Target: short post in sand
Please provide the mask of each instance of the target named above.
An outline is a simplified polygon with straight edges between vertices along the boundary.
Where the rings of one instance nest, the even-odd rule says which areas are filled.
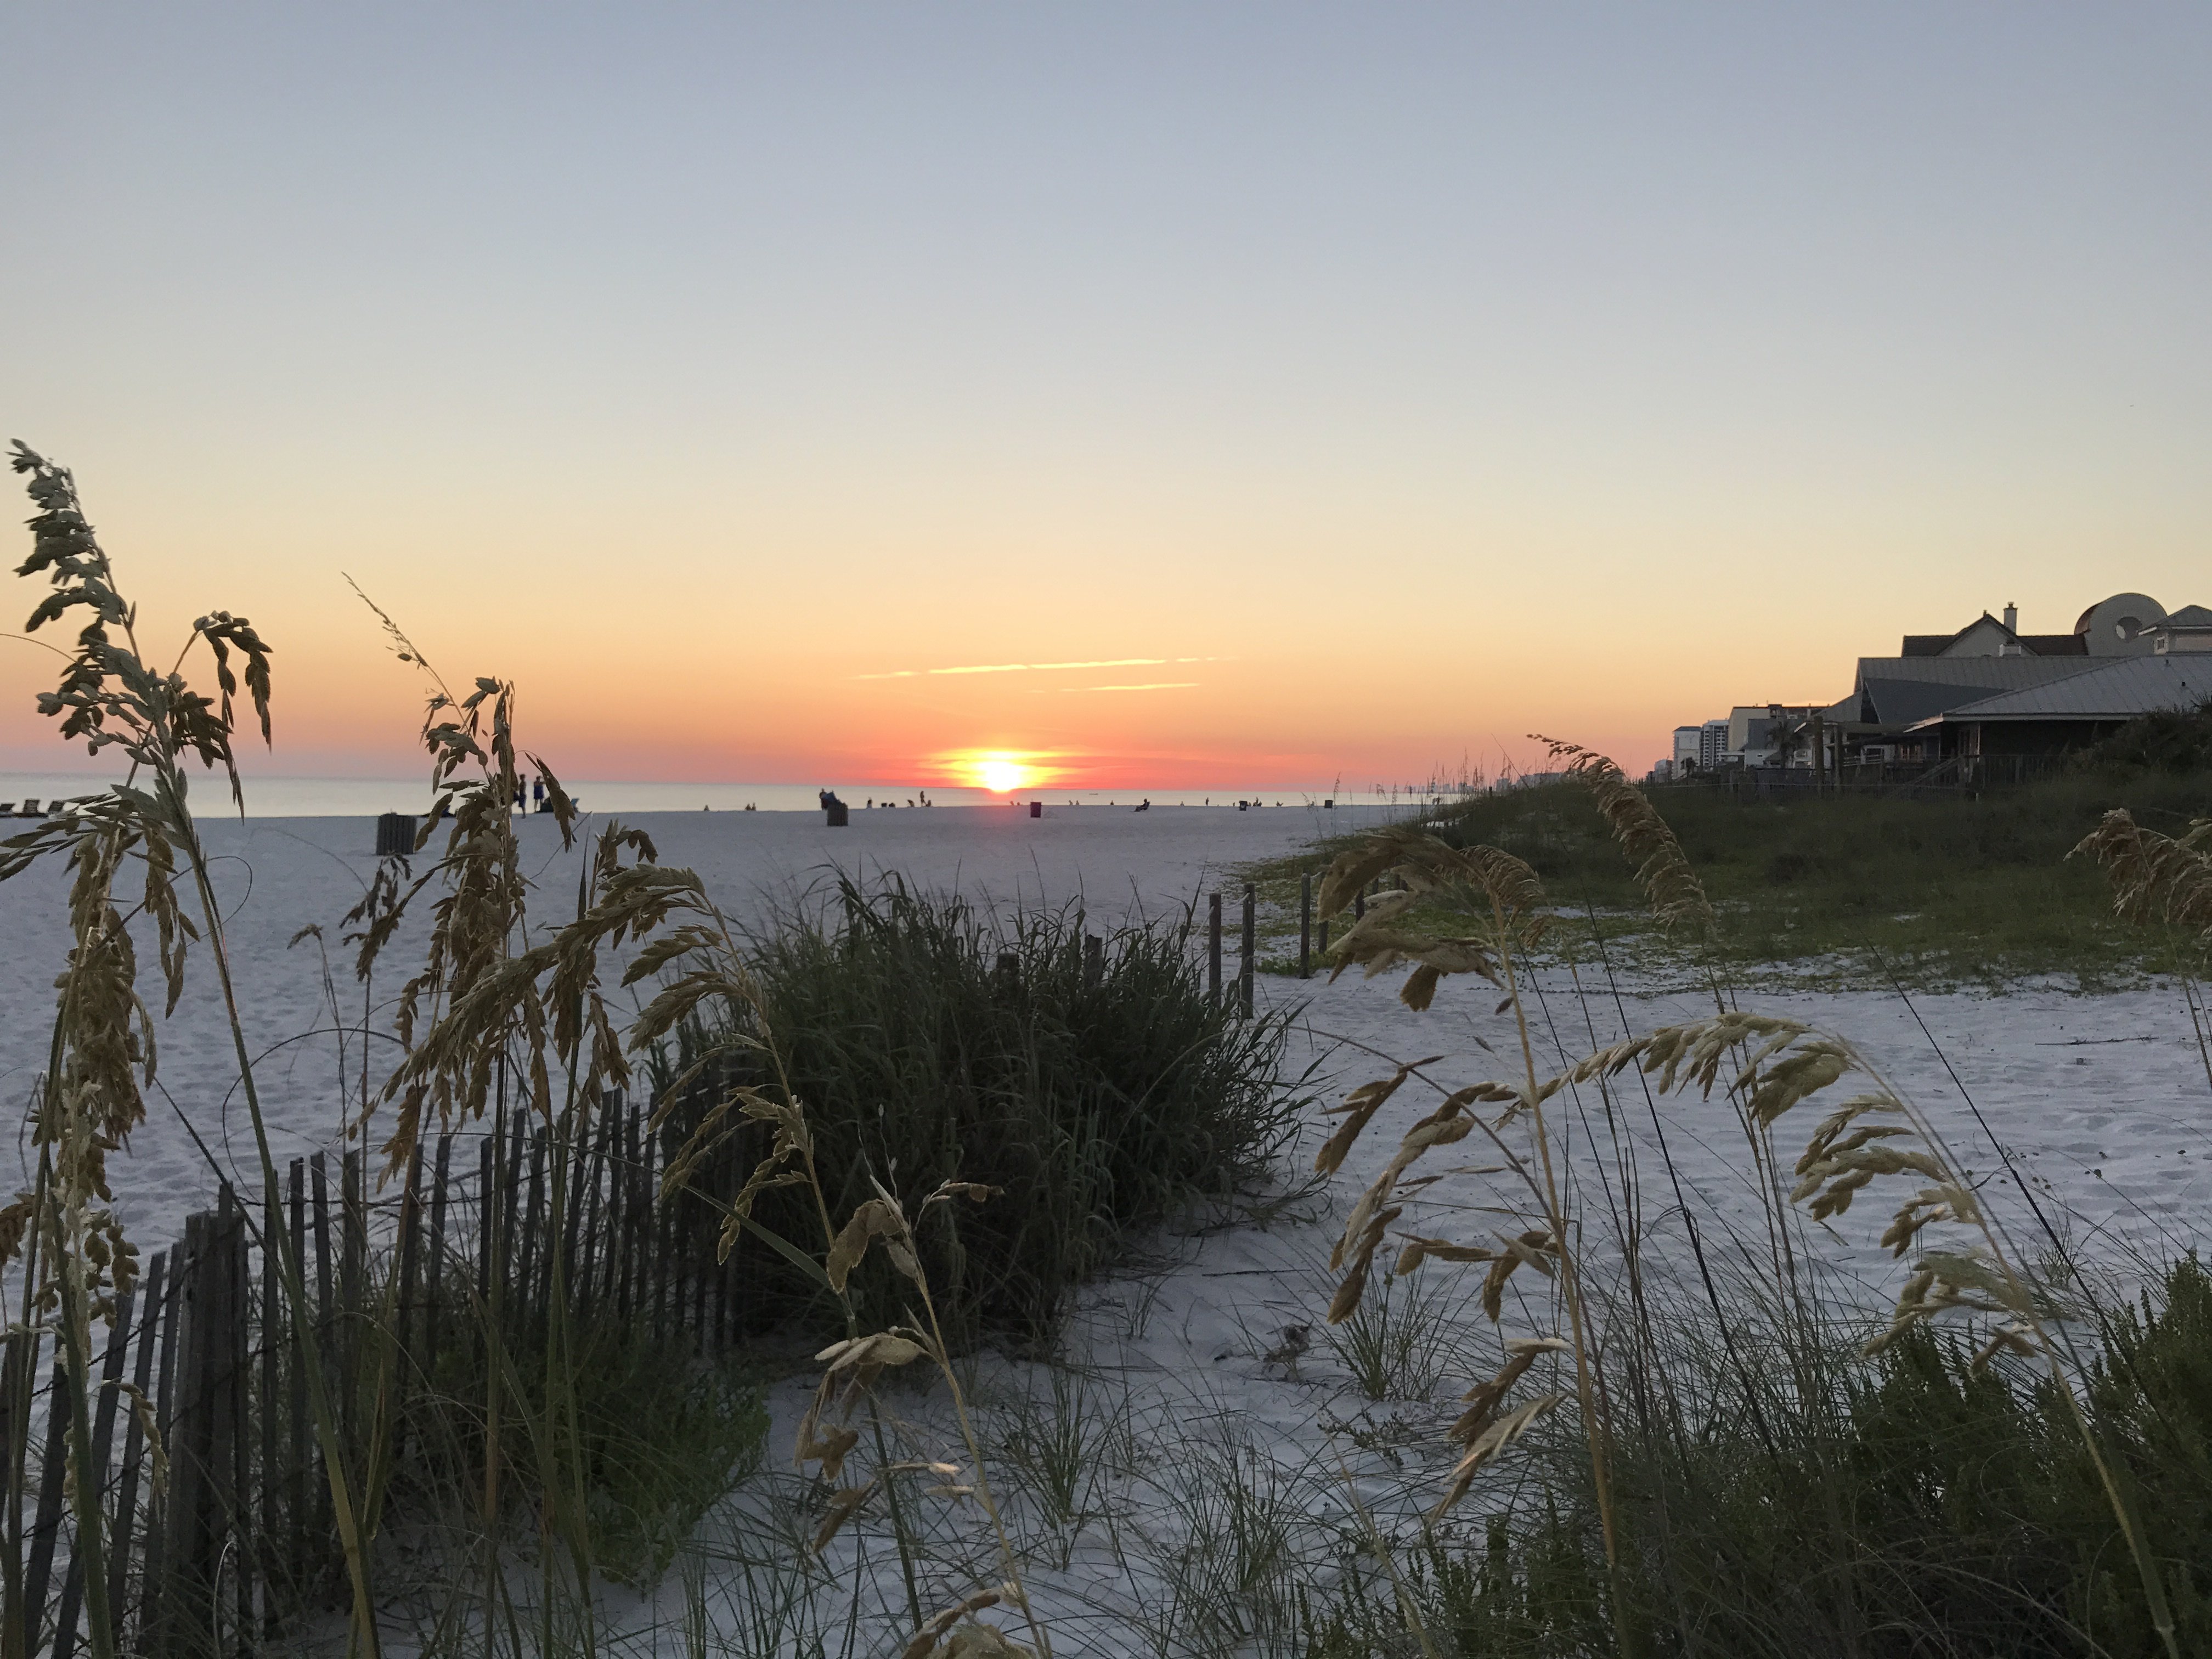
[[[1313,909],[1312,877],[1310,872],[1301,875],[1301,908],[1298,977],[1302,980],[1310,977]]]
[[[1210,1001],[1218,1006],[1221,998],[1222,959],[1222,902],[1220,893],[1210,894],[1208,900],[1208,969],[1207,989]]]
[[[1241,957],[1239,978],[1239,1002],[1243,1017],[1251,1018],[1254,1011],[1255,978],[1256,958],[1256,889],[1248,883],[1243,893]]]
[[[1098,935],[1085,933],[1084,937],[1083,965],[1083,982],[1086,989],[1096,989],[1103,982],[1103,940]]]

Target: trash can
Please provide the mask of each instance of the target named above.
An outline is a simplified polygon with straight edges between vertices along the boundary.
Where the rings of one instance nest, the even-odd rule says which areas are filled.
[[[414,854],[416,831],[415,817],[410,815],[386,813],[378,817],[376,833],[376,857],[408,857]]]
[[[1042,818],[1042,803],[1038,801],[1032,801],[1028,804],[1029,816],[1033,819]]]
[[[848,805],[842,801],[830,803],[825,809],[827,827],[848,827]]]

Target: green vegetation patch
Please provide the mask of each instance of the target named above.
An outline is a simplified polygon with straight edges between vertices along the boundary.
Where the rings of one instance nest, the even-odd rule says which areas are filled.
[[[1035,1342],[1051,1334],[1071,1289],[1112,1263],[1131,1232],[1158,1223],[1193,1200],[1223,1197],[1258,1179],[1295,1129],[1303,1101],[1277,1083],[1286,1027],[1282,1018],[1241,1020],[1208,999],[1194,963],[1188,915],[1111,930],[1089,964],[1078,911],[1024,912],[1002,923],[960,898],[915,892],[894,879],[866,892],[845,881],[824,901],[781,916],[748,944],[766,1036],[805,1113],[830,1213],[841,1223],[883,1182],[912,1212],[945,1180],[1001,1188],[988,1203],[934,1206],[918,1230],[924,1268],[951,1325],[966,1340],[989,1334]],[[782,1185],[762,1194],[737,1250],[759,1326],[831,1313],[820,1286],[774,1246],[768,1233],[809,1249],[823,1233],[809,1188]],[[693,1182],[701,1225],[712,1225],[766,1150],[766,1132],[750,1127],[720,1149]],[[770,1084],[758,1056],[720,1056],[677,1101],[664,1132],[680,1139],[732,1083]],[[856,1315],[871,1328],[901,1322],[912,1291],[884,1259],[870,1259],[852,1280]],[[719,1035],[694,1028],[654,1057],[657,1096]]]
[[[1679,1424],[1655,1413],[1622,1437],[1617,1461],[1628,1630],[1652,1659],[1701,1653],[1881,1659],[1953,1653],[2148,1659],[2168,1651],[2151,1622],[2115,1516],[2069,1407],[2040,1364],[1978,1369],[1962,1346],[1921,1328],[1865,1365],[1802,1346],[1752,1394],[1718,1352],[1681,1344],[1670,1355],[1669,1391],[1713,1404],[1703,1421]],[[1617,1651],[1602,1551],[1579,1441],[1563,1437],[1540,1456],[1545,1499],[1518,1514],[1490,1517],[1480,1545],[1431,1538],[1389,1571],[1368,1563],[1308,1614],[1310,1659],[1341,1659],[1425,1649],[1443,1659],[1551,1659]],[[2158,1295],[2114,1312],[2088,1348],[2084,1403],[2152,1541],[2185,1654],[2212,1652],[2212,1281],[2193,1256],[2171,1266]],[[1757,1344],[1775,1323],[1748,1310],[1738,1342]]]
[[[1913,985],[2000,987],[2026,976],[2058,975],[2089,988],[2111,987],[2179,966],[2173,940],[2116,919],[2105,877],[2092,862],[2065,856],[2112,807],[2127,807],[2144,826],[2175,835],[2212,811],[2212,771],[2130,764],[2106,756],[2106,764],[2014,788],[1934,799],[1851,793],[1760,800],[1699,785],[1650,791],[1719,913],[1712,948],[1722,963],[1766,968],[1796,963],[1800,978],[1826,984],[1881,984],[1890,970]],[[1486,842],[1516,854],[1536,869],[1559,908],[1594,926],[1620,962],[1650,966],[1662,957],[1628,866],[1582,785],[1568,781],[1475,799],[1437,815],[1435,832],[1455,847]],[[1350,837],[1249,870],[1273,910],[1264,965],[1279,969],[1295,965],[1299,876],[1321,870]],[[2124,732],[2115,747],[2163,757],[2194,750],[2162,727]]]

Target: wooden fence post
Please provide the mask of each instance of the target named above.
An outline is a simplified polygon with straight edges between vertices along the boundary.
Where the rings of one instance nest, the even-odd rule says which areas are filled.
[[[1256,965],[1256,891],[1253,885],[1246,884],[1243,895],[1241,952],[1239,980],[1239,1003],[1242,1015],[1248,1019],[1253,1016]]]
[[[1082,982],[1085,989],[1096,989],[1102,984],[1103,975],[1103,940],[1098,935],[1085,933],[1083,941],[1083,969]]]
[[[169,1497],[161,1645],[179,1649],[194,1639],[186,1634],[219,1628],[222,1613],[218,1602],[228,1537],[240,1514],[239,1469],[246,1404],[242,1392],[245,1261],[243,1220],[226,1185],[217,1212],[188,1218],[179,1314],[184,1326],[182,1382],[176,1418],[169,1435],[172,1486]],[[230,1555],[243,1602],[250,1595],[245,1551]]]
[[[1209,894],[1207,940],[1208,961],[1207,993],[1211,1003],[1218,1007],[1221,999],[1222,955],[1222,902],[1220,893]]]
[[[1313,910],[1313,884],[1311,872],[1308,872],[1301,876],[1301,914],[1298,977],[1302,980],[1310,978]]]

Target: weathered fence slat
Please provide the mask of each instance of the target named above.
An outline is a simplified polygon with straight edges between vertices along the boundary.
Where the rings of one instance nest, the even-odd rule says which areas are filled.
[[[475,1290],[479,1305],[489,1306],[491,1243],[495,1235],[495,1170],[498,1138],[495,1133],[479,1139],[479,1169],[477,1192],[477,1214]]]
[[[1207,916],[1207,994],[1210,1002],[1218,1006],[1222,996],[1222,896],[1218,891],[1208,896]]]
[[[1255,1006],[1255,982],[1257,953],[1256,918],[1256,890],[1248,884],[1243,890],[1241,921],[1242,925],[1239,979],[1239,1007],[1243,1017],[1249,1018],[1253,1016]]]
[[[100,1368],[100,1390],[94,1414],[92,1441],[94,1490],[105,1498],[119,1386],[125,1370],[134,1298],[131,1293],[117,1297]],[[69,1659],[75,1649],[80,1606],[86,1592],[84,1562],[73,1549],[57,1619],[53,1659]],[[106,1595],[106,1585],[94,1588],[94,1595]]]
[[[495,1267],[499,1278],[501,1297],[511,1305],[517,1280],[517,1247],[520,1242],[516,1224],[523,1176],[527,1112],[518,1104],[513,1114],[498,1204]]]
[[[1298,975],[1301,980],[1310,978],[1312,961],[1313,878],[1310,871],[1301,875],[1299,966]]]
[[[58,1352],[47,1391],[47,1435],[40,1479],[41,1482],[31,1534],[31,1548],[22,1612],[27,1637],[25,1652],[35,1652],[41,1644],[38,1639],[61,1522],[64,1486],[64,1433],[68,1413],[65,1403],[66,1375]]]
[[[170,1445],[175,1421],[173,1410],[179,1330],[184,1322],[185,1286],[193,1244],[191,1218],[187,1218],[186,1240],[171,1248],[168,1258],[170,1281],[164,1299],[155,1396],[155,1428],[163,1447]],[[158,1512],[149,1513],[145,1528],[145,1560],[141,1588],[140,1632],[150,1648],[152,1633],[157,1631],[164,1571],[166,1568],[167,1512],[176,1501],[173,1481]]]
[[[283,1328],[279,1240],[285,1237],[286,1218],[281,1188],[265,1193],[262,1242],[262,1285],[256,1346],[259,1358],[259,1433],[260,1553],[264,1594],[264,1631],[274,1620],[276,1573],[281,1565],[273,1554],[281,1529],[289,1467],[278,1452],[282,1416],[281,1334]]]
[[[134,1408],[127,1415],[119,1475],[107,1589],[109,1605],[120,1626],[125,1606],[133,1537],[138,1534],[137,1496],[140,1480],[140,1460],[146,1448],[140,1413]],[[137,1351],[131,1378],[142,1398],[150,1398],[157,1328],[162,1321],[169,1251],[155,1251],[150,1259],[144,1281],[144,1298],[137,1335]]]
[[[26,1600],[20,1577],[22,1509],[19,1471],[27,1464],[29,1378],[35,1363],[35,1339],[28,1332],[0,1333],[0,1647],[9,1642],[9,1623],[23,1618],[21,1605]],[[19,1435],[26,1443],[22,1452],[16,1450]],[[27,1652],[30,1646],[27,1637],[22,1645]]]
[[[530,1155],[528,1164],[527,1206],[523,1213],[522,1240],[516,1281],[521,1307],[527,1310],[540,1305],[538,1292],[541,1252],[549,1256],[554,1242],[550,1237],[541,1238],[540,1218],[544,1212],[548,1137],[533,1121],[530,1124]]]
[[[401,1397],[407,1392],[414,1364],[427,1352],[416,1338],[418,1318],[417,1288],[422,1212],[421,1197],[422,1148],[419,1139],[410,1150],[404,1173],[405,1183],[400,1203],[399,1231],[399,1283],[395,1340],[398,1355],[395,1388]]]
[[[430,1206],[430,1233],[426,1276],[424,1352],[426,1366],[434,1364],[441,1335],[441,1300],[447,1242],[447,1220],[453,1135],[450,1131],[439,1136]]]
[[[309,1455],[305,1334],[312,1316],[307,1308],[295,1304],[289,1306],[293,1383],[289,1392],[289,1453],[287,1463],[292,1559],[296,1570],[304,1570],[310,1525],[309,1505],[316,1475]],[[292,1259],[303,1290],[308,1282],[305,1203],[305,1162],[295,1158],[289,1166],[287,1193]]]
[[[327,1168],[324,1153],[318,1151],[308,1160],[313,1202],[316,1302],[313,1322],[317,1335],[317,1348],[331,1401],[342,1401],[343,1376],[335,1371],[333,1266],[327,1184]],[[315,1529],[319,1534],[327,1534],[334,1525],[334,1500],[327,1478],[315,1481]]]

